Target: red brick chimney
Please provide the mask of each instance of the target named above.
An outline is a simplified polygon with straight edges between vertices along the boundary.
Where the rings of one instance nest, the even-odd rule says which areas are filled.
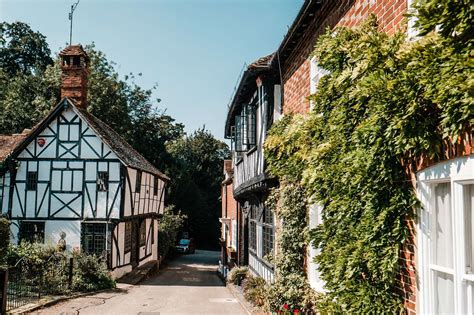
[[[67,97],[72,100],[73,100],[76,105],[83,108],[87,108],[87,89],[88,69],[89,59],[86,53],[83,49],[81,45],[71,45],[62,50],[59,54],[61,61],[61,67],[62,71],[61,80],[61,99]]]

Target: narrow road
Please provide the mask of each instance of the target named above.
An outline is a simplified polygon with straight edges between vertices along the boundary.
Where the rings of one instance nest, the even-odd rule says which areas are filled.
[[[65,302],[43,309],[35,314],[78,314],[82,315],[91,314],[140,314],[144,315],[181,314],[246,314],[245,311],[217,276],[216,271],[219,252],[203,251],[197,250],[195,254],[181,256],[171,262],[156,275],[136,286],[126,285],[121,285],[123,292],[102,293],[86,297],[79,298]]]

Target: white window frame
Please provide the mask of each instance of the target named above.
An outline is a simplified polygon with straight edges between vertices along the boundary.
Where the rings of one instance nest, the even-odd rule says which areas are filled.
[[[232,244],[232,248],[236,250],[237,248],[237,220],[233,219],[232,220]]]
[[[312,95],[316,93],[318,89],[318,85],[322,77],[326,76],[330,72],[326,70],[319,66],[319,64],[315,56],[313,56],[310,60],[310,94]],[[310,110],[312,110],[314,106],[314,102],[312,100],[310,103]]]
[[[454,297],[454,312],[458,314],[470,313],[474,312],[474,299],[463,301],[466,294],[474,295],[469,290],[474,290],[474,274],[466,274],[465,250],[464,201],[464,185],[474,184],[474,156],[453,159],[440,163],[421,171],[417,175],[417,193],[422,205],[418,212],[417,233],[417,244],[416,267],[418,274],[417,303],[417,313],[424,314],[434,314],[434,291],[431,270],[439,270],[453,275]],[[432,239],[431,235],[432,217],[432,212],[434,208],[434,186],[439,183],[450,183],[453,241],[453,269],[445,268],[430,264],[430,251]]]
[[[307,254],[308,262],[308,271],[307,275],[310,286],[316,291],[322,293],[326,292],[325,287],[324,289],[325,283],[320,277],[319,266],[315,261],[314,263],[314,259],[320,252],[320,248],[316,248],[311,245],[313,244],[308,244],[308,250]],[[309,206],[309,229],[313,229],[322,223],[322,215],[321,213],[323,208],[322,205],[316,203]]]

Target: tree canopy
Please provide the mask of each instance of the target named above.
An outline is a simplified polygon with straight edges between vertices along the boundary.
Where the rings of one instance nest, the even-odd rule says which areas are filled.
[[[211,248],[216,248],[219,235],[219,228],[220,204],[219,200],[221,183],[223,176],[223,160],[231,155],[226,144],[214,138],[212,134],[203,127],[192,134],[169,144],[168,149],[174,161],[170,172],[174,178],[170,185],[169,202],[173,204],[188,217],[187,228],[196,236],[198,247]]]

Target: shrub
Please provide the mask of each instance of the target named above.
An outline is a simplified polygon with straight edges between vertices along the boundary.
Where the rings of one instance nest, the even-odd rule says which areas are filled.
[[[20,245],[10,245],[6,258],[8,265],[17,269],[23,280],[29,282],[32,286],[40,285],[43,291],[52,294],[62,294],[71,291],[91,291],[111,288],[115,288],[115,282],[111,277],[103,258],[78,252],[73,253],[73,276],[71,289],[68,287],[70,259],[70,256],[57,252],[55,247],[37,243],[22,242]]]
[[[10,238],[9,223],[7,219],[3,217],[0,217],[0,266],[6,264],[6,260]]]
[[[80,252],[76,252],[73,254],[74,262],[72,288],[75,291],[80,291],[85,292],[106,289],[115,288],[116,284],[114,280],[112,279],[105,262],[103,258],[95,255],[90,255]]]
[[[175,245],[176,239],[186,217],[180,213],[176,214],[173,213],[173,206],[170,206],[165,209],[163,216],[160,221],[158,231],[158,238],[159,242],[158,251],[160,256],[165,257],[168,253],[171,248]]]
[[[227,282],[232,283],[238,285],[240,285],[243,279],[244,280],[248,275],[248,267],[234,267],[228,274],[227,278]]]
[[[248,275],[243,284],[244,297],[249,301],[250,301],[256,306],[264,310],[268,309],[268,305],[266,292],[268,288],[266,283],[264,279],[260,277],[256,277]]]
[[[9,247],[6,259],[8,265],[14,268],[17,276],[22,278],[22,280],[34,286],[40,286],[43,292],[53,294],[62,294],[69,291],[68,285],[68,260],[66,256],[56,252],[55,247],[37,243],[22,242],[20,245],[12,245]]]

